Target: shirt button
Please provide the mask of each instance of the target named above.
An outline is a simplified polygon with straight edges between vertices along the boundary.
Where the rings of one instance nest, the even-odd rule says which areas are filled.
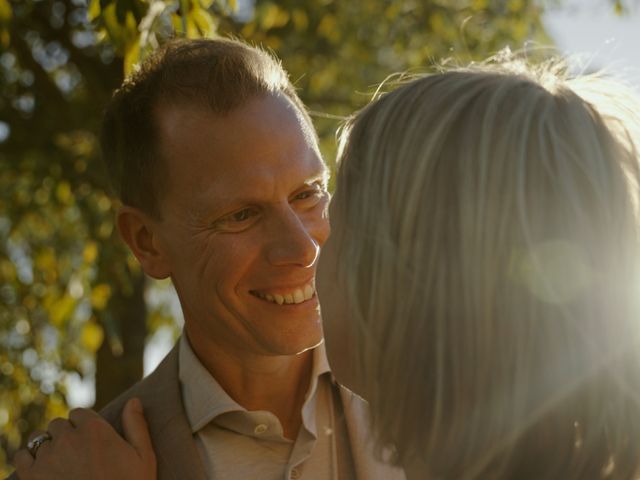
[[[290,477],[292,480],[296,480],[300,478],[301,477],[301,473],[299,469],[295,468],[294,468],[291,470]]]
[[[259,424],[255,427],[254,432],[255,434],[259,435],[265,433],[268,429],[267,425],[263,424]]]

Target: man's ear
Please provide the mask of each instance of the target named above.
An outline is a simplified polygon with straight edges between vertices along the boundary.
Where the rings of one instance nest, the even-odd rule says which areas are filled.
[[[171,273],[167,256],[160,242],[155,226],[155,222],[146,214],[137,208],[125,205],[120,208],[117,213],[117,226],[121,237],[127,244],[140,263],[144,271],[150,276],[156,279],[163,279],[168,277]]]

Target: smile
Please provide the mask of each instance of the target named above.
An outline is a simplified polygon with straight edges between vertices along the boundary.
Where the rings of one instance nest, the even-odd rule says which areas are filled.
[[[299,304],[312,298],[315,294],[315,283],[314,280],[305,285],[288,291],[278,291],[278,293],[266,291],[258,291],[254,290],[250,292],[251,294],[269,302],[279,304],[277,305],[290,304]]]

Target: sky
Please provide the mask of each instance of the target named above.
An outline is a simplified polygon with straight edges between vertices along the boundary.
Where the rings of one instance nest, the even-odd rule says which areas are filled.
[[[576,54],[587,60],[594,69],[605,68],[629,81],[640,91],[640,0],[627,0],[628,10],[624,15],[616,15],[610,0],[564,0],[559,8],[549,9],[544,15],[544,24],[560,51],[571,55]]]
[[[569,55],[577,55],[584,60],[594,69],[606,68],[630,82],[640,91],[640,0],[626,0],[631,4],[627,13],[621,16],[615,14],[610,0],[563,0],[561,7],[547,10],[544,17],[544,24],[560,52]],[[174,337],[169,329],[160,329],[148,343],[144,359],[144,371],[146,375],[151,372],[172,346]],[[69,383],[69,402],[72,406],[89,406],[94,402],[93,381],[75,377]],[[175,311],[175,316],[180,317],[180,311]]]

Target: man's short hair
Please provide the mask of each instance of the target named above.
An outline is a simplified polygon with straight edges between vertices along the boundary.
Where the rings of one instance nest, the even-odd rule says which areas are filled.
[[[159,147],[157,120],[157,108],[162,105],[195,106],[209,107],[214,113],[223,115],[245,104],[248,100],[268,94],[282,94],[288,98],[311,126],[312,122],[280,62],[269,53],[236,40],[217,39],[179,40],[170,42],[152,54],[115,92],[106,110],[101,135],[101,148],[113,188],[123,203],[136,207],[155,217],[160,219],[160,192],[166,179],[166,170]]]

